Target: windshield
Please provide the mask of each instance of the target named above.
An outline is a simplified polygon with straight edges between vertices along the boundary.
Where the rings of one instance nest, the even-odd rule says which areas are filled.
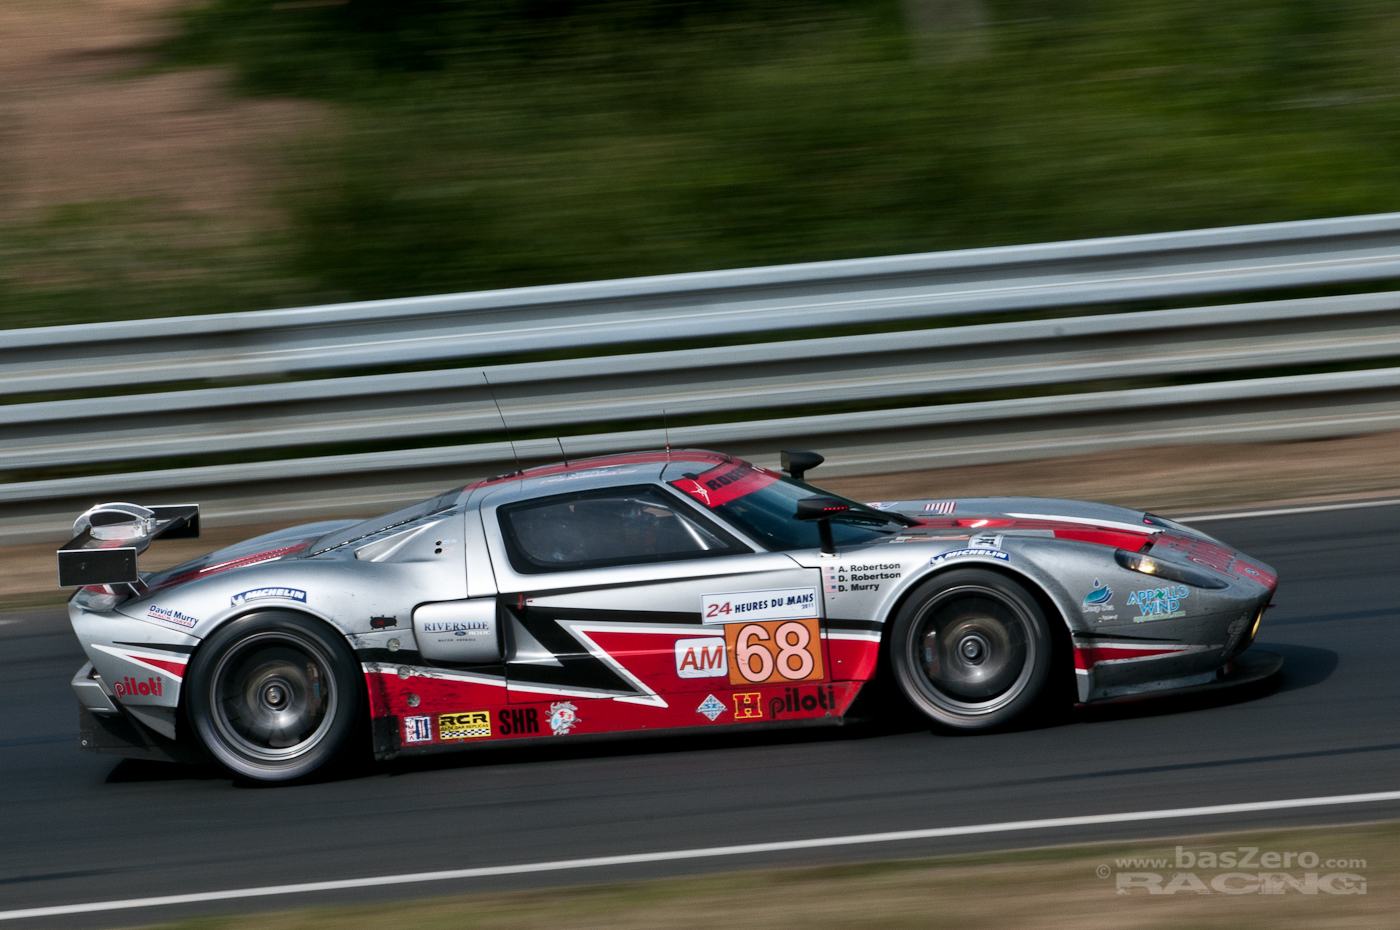
[[[820,547],[820,534],[817,522],[795,520],[796,503],[800,499],[815,496],[835,497],[850,504],[852,510],[832,520],[832,533],[836,545],[856,545],[881,539],[897,533],[905,524],[898,518],[786,476],[736,460],[699,474],[688,474],[669,483],[741,530],[771,551],[814,549]]]

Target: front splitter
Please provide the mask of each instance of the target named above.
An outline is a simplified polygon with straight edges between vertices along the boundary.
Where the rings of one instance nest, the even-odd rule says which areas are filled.
[[[1229,671],[1214,681],[1185,687],[1152,690],[1120,695],[1075,705],[1081,707],[1093,707],[1199,694],[1214,691],[1237,688],[1264,681],[1278,674],[1284,663],[1284,657],[1276,653],[1255,649],[1249,649],[1231,661],[1227,667]]]

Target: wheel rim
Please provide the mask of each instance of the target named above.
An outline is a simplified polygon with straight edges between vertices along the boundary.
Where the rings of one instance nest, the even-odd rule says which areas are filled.
[[[211,677],[212,718],[216,730],[225,744],[244,756],[268,764],[289,763],[305,755],[323,740],[330,729],[339,703],[329,655],[315,642],[290,632],[264,632],[245,638],[221,657]]]
[[[1034,671],[1037,647],[1033,621],[1023,607],[994,589],[978,586],[961,586],[942,591],[923,606],[910,627],[910,666],[923,693],[942,710],[961,715],[988,714],[1007,705],[1023,692]]]

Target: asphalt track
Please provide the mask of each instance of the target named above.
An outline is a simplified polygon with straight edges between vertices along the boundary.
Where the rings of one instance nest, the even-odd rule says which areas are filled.
[[[1200,524],[1202,528],[1275,565],[1283,579],[1259,643],[1287,657],[1276,689],[1204,701],[1164,701],[1074,714],[1059,725],[991,735],[949,736],[893,725],[741,738],[625,742],[455,756],[381,766],[333,781],[274,790],[237,784],[217,771],[91,756],[78,752],[74,700],[67,682],[83,657],[61,611],[10,614],[0,625],[0,910],[350,878],[977,824],[1400,790],[1400,639],[1394,631],[1400,587],[1400,506],[1384,506],[1252,517]],[[2,927],[128,926],[183,916],[786,865],[892,858],[1112,838],[1176,835],[1222,829],[1400,818],[1400,801],[1191,818],[925,838],[872,845],[780,850],[737,857],[668,861],[205,903],[5,922]]]

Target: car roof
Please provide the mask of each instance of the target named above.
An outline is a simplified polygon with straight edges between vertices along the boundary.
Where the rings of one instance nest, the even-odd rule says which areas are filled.
[[[660,450],[595,457],[536,467],[480,480],[464,487],[462,493],[508,486],[522,495],[532,495],[543,492],[603,487],[632,482],[616,480],[625,475],[640,483],[658,481],[668,465],[678,466],[678,470],[705,471],[733,460],[726,454],[705,450],[686,449],[682,450]]]

